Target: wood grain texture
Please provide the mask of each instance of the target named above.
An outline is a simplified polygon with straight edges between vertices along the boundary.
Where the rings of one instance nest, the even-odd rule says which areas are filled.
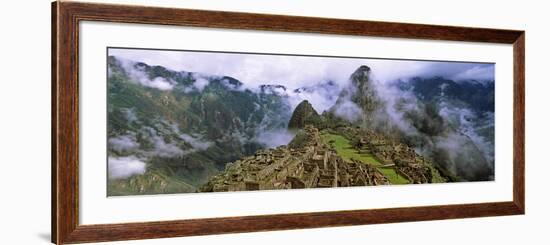
[[[327,34],[405,38],[476,42],[513,43],[521,33],[520,31],[480,28],[416,24],[340,19],[259,14],[182,9],[155,7],[100,4],[69,2],[61,2],[67,10],[76,13],[78,19],[85,20],[103,21],[127,23],[134,23],[189,26],[200,27],[260,30],[274,31],[316,33]]]
[[[56,186],[54,190],[55,206],[55,227],[52,227],[52,237],[58,245],[66,242],[68,237],[78,227],[78,161],[79,157],[78,130],[78,72],[77,55],[78,51],[77,24],[74,12],[68,10],[64,2],[59,2],[51,6],[57,11],[55,23],[57,34],[54,38],[56,63],[54,72],[56,77],[52,97],[52,110],[55,114],[52,120],[54,143],[52,147],[52,157],[54,161],[52,168],[56,171],[51,175],[55,176]]]
[[[57,192],[57,151],[57,100],[56,102],[57,94],[57,43],[56,45],[57,39],[57,3],[53,2],[51,10],[51,86],[51,152],[52,150],[51,159],[51,217],[51,241],[55,243],[57,236]]]
[[[71,234],[70,241],[75,242],[126,240],[160,238],[182,236],[201,235],[276,230],[296,229],[373,224],[402,222],[419,221],[439,219],[449,219],[475,217],[480,217],[517,214],[519,211],[517,206],[510,202],[497,203],[473,204],[402,208],[361,210],[329,212],[251,216],[222,218],[200,219],[171,221],[102,225],[91,225],[81,226]]]
[[[191,10],[135,6],[96,4],[60,1],[52,4],[52,159],[52,242],[59,244],[155,238],[290,229],[294,229],[416,221],[521,214],[525,213],[524,138],[524,123],[525,35],[523,31],[397,23],[273,15]],[[78,46],[79,22],[83,20],[185,26],[212,28],[223,28],[345,35],[478,42],[513,44],[514,70],[514,109],[513,200],[508,202],[465,204],[434,206],[324,212],[233,217],[102,225],[80,225],[78,215],[79,211],[78,198],[79,121],[78,82]]]
[[[513,199],[515,204],[520,209],[522,214],[525,212],[525,33],[522,33],[513,44],[513,58],[514,62],[513,67],[514,80],[513,105],[513,125],[514,129],[513,136],[513,189]]]

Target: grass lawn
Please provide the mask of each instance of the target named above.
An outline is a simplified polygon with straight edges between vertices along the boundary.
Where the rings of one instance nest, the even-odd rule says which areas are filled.
[[[363,153],[359,154],[358,151],[351,146],[349,140],[344,137],[340,135],[332,134],[328,133],[324,133],[320,135],[324,141],[332,145],[335,149],[338,155],[346,160],[351,160],[352,158],[372,165],[378,167],[378,170],[393,184],[405,184],[409,183],[409,181],[397,173],[392,167],[382,168],[382,163],[375,159],[373,155],[369,153]]]

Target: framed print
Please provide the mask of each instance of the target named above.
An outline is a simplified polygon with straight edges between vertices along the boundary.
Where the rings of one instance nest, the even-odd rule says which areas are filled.
[[[241,13],[57,1],[52,4],[52,242],[62,244],[353,225],[523,214],[525,210],[524,191],[524,63],[525,35],[524,31]]]

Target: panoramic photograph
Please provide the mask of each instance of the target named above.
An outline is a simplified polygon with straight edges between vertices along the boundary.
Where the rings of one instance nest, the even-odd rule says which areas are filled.
[[[107,48],[107,196],[115,196],[317,188],[494,181],[494,122],[495,64],[491,63],[392,59],[386,58],[318,56],[290,54],[271,54],[120,48]]]

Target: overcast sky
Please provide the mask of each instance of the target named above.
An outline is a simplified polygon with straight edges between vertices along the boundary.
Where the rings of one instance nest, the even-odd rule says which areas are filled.
[[[152,65],[160,65],[176,71],[198,72],[210,75],[230,76],[243,82],[245,87],[253,89],[263,84],[280,84],[292,89],[316,84],[322,81],[330,80],[342,85],[347,82],[350,75],[361,65],[366,65],[370,67],[375,78],[381,82],[391,81],[396,79],[422,75],[433,76],[439,75],[458,80],[494,80],[494,64],[470,63],[392,60],[376,59],[341,58],[294,56],[245,54],[176,51],[125,49],[116,49],[110,48],[109,54],[123,59],[142,62]]]

